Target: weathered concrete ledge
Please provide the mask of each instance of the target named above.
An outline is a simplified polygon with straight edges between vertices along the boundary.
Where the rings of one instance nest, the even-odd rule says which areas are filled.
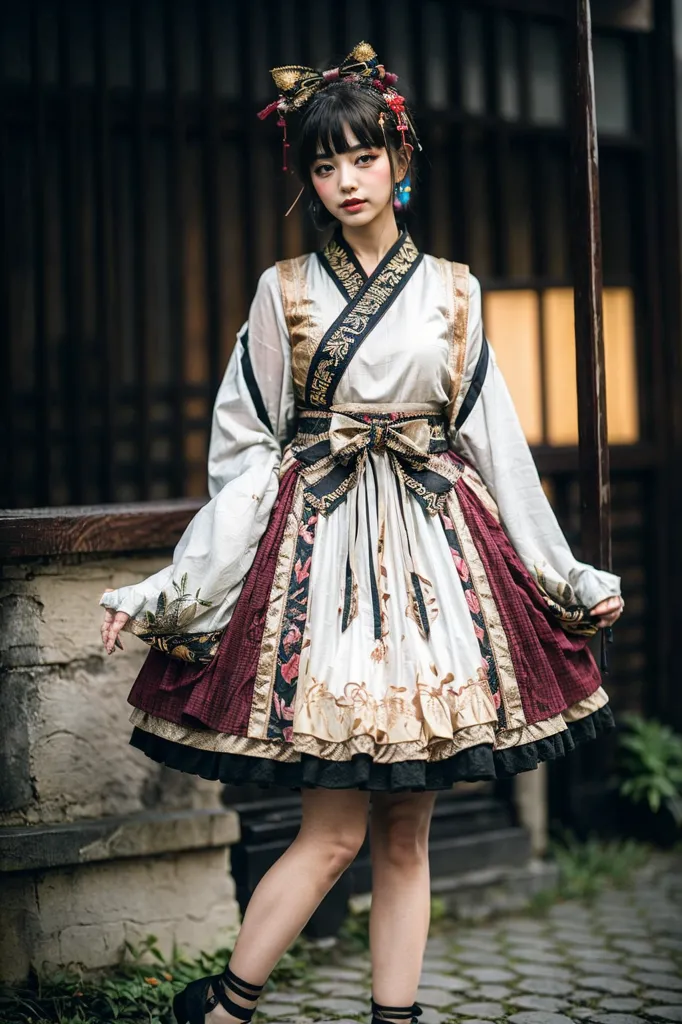
[[[0,872],[35,871],[124,858],[141,857],[199,849],[226,847],[239,840],[239,816],[232,810],[191,809],[176,811],[147,811],[131,815],[53,824],[0,828]]]
[[[0,843],[0,982],[24,980],[30,972],[72,962],[94,969],[118,962],[126,941],[136,944],[152,933],[166,956],[177,947],[191,955],[229,945],[240,919],[230,868],[230,848],[239,835],[237,812],[220,804],[221,786],[159,765],[129,746],[130,728],[127,695],[149,649],[134,637],[125,637],[125,649],[108,658],[101,644],[99,599],[104,589],[138,582],[168,563],[168,551],[192,515],[192,502],[119,508],[45,510],[43,516],[12,513],[0,518],[0,547],[7,556],[0,570]]]

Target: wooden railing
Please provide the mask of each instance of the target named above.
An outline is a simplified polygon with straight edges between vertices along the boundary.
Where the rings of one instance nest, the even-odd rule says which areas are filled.
[[[52,557],[64,555],[151,552],[165,550],[174,547],[189,522],[204,503],[201,499],[179,499],[160,502],[147,502],[93,506],[71,506],[0,511],[0,560]]]

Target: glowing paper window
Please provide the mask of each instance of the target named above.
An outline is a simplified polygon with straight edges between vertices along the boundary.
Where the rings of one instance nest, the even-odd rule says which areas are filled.
[[[610,443],[626,444],[636,442],[639,438],[639,420],[634,328],[634,303],[632,291],[628,288],[610,288],[605,290],[603,314],[604,321],[608,430]]]
[[[558,288],[546,291],[543,296],[542,313],[545,353],[545,383],[547,407],[547,443],[554,445],[573,445],[578,443],[578,434],[573,299],[572,289]]]
[[[517,291],[503,291],[487,293],[484,300],[484,317],[487,333],[493,344],[497,360],[508,385],[527,439],[531,444],[542,443],[542,413],[538,299],[537,293],[530,290]]]
[[[626,288],[605,288],[603,298],[603,306],[608,434],[610,443],[634,443],[639,437],[634,321],[634,304],[631,290]],[[548,410],[547,439],[550,444],[574,444],[578,442],[573,303],[572,289],[550,289],[543,296],[543,320],[545,345],[547,404]]]
[[[510,390],[527,439],[532,444],[577,445],[578,437],[573,292],[571,288],[552,288],[539,295],[531,290],[489,292],[484,297],[484,316],[487,332]],[[633,294],[629,288],[605,288],[603,298],[608,434],[611,444],[631,444],[639,439],[639,425]],[[543,389],[546,412],[546,425],[544,437],[542,421]],[[544,381],[542,375],[541,344],[544,350]]]

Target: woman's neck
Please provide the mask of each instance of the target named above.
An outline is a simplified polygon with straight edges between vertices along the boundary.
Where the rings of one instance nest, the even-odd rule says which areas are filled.
[[[364,270],[370,276],[386,254],[396,242],[400,234],[392,208],[388,205],[386,214],[379,215],[367,225],[356,228],[346,226],[342,229],[343,237],[353,251]]]

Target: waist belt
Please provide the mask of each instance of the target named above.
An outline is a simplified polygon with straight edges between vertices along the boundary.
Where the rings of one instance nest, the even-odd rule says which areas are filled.
[[[444,507],[447,495],[461,474],[463,467],[440,457],[448,448],[446,419],[431,407],[412,406],[409,410],[376,411],[376,407],[342,406],[323,411],[301,410],[297,433],[289,447],[289,452],[299,463],[299,470],[306,483],[306,494],[311,504],[323,515],[328,515],[348,497],[350,504],[348,518],[349,532],[343,601],[342,631],[357,614],[356,547],[361,509],[358,490],[370,453],[385,454],[390,460],[400,492],[400,535],[407,590],[413,603],[414,617],[422,634],[428,637],[429,625],[426,607],[413,555],[417,548],[412,515],[406,511],[407,491],[412,492],[427,515],[434,515]],[[382,648],[382,619],[379,596],[379,554],[372,538],[368,492],[365,486],[363,509],[369,542],[370,579],[375,639]],[[383,499],[379,497],[377,511],[378,536],[382,537],[384,516]]]
[[[306,410],[301,411],[296,435],[290,445],[290,452],[298,461],[307,484],[311,503],[323,514],[329,514],[345,497],[348,491],[356,485],[365,465],[369,452],[384,452],[390,459],[393,469],[408,489],[412,491],[427,512],[432,515],[443,507],[445,497],[460,475],[460,469],[437,456],[448,450],[447,424],[443,415],[428,408],[411,407],[410,411],[377,412],[370,406],[344,406],[321,412]]]

